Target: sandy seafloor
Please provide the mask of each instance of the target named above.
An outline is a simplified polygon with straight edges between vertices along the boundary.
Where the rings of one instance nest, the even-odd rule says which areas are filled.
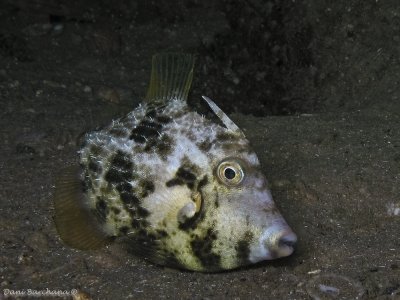
[[[173,9],[164,1],[144,7],[138,1],[113,7],[91,3],[38,1],[3,1],[0,6],[0,300],[9,292],[79,290],[74,299],[400,299],[400,156],[399,53],[400,9],[392,1],[364,11],[356,1],[330,3],[310,1],[304,12],[320,48],[311,43],[308,48],[314,57],[311,73],[321,74],[319,82],[293,82],[294,89],[286,91],[290,101],[298,91],[305,100],[303,108],[288,114],[265,115],[256,100],[236,97],[235,90],[245,89],[235,77],[229,90],[217,81],[232,77],[221,62],[221,75],[208,76],[204,69],[214,63],[200,58],[197,68],[203,71],[194,82],[192,102],[204,94],[221,101],[252,143],[262,163],[264,172],[270,182],[273,196],[282,213],[299,238],[295,253],[290,257],[234,271],[214,274],[193,273],[156,266],[130,254],[124,245],[118,242],[100,251],[82,252],[64,246],[57,235],[52,219],[52,198],[55,176],[64,167],[76,163],[77,144],[84,133],[128,112],[137,105],[146,88],[152,53],[168,50],[199,53],[207,57],[207,46],[218,33],[232,30],[223,11],[227,1],[222,1],[222,8],[211,1],[177,1]],[[337,20],[330,35],[320,28],[324,21]],[[299,80],[290,70],[305,69],[304,64],[293,64],[286,76]],[[337,19],[323,19],[323,13],[336,12]],[[272,96],[262,89],[257,92],[260,98]],[[238,1],[254,8],[258,1]],[[281,23],[293,31],[290,18]],[[244,101],[251,113],[240,113]],[[137,8],[142,15],[129,16]],[[350,27],[351,34],[340,35]],[[256,64],[249,56],[248,65]],[[30,299],[26,295],[13,298]],[[279,1],[269,2],[279,7]],[[280,70],[283,79],[286,73]]]

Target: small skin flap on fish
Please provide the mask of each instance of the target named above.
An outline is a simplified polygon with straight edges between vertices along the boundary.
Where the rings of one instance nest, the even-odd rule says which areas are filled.
[[[168,53],[163,53],[152,56],[152,68],[150,80],[150,83],[146,97],[146,102],[158,102],[165,103],[175,98],[185,101],[187,100],[193,76],[193,71],[195,59],[192,55],[188,54]]]
[[[74,248],[82,250],[91,250],[98,249],[112,242],[114,238],[109,236],[100,225],[95,216],[85,204],[88,201],[84,200],[86,196],[83,191],[82,181],[79,180],[79,173],[80,171],[78,167],[68,167],[57,177],[56,187],[54,197],[55,216],[54,219],[57,230],[64,243]]]

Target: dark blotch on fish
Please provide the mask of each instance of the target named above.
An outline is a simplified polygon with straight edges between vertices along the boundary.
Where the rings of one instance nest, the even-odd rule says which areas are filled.
[[[97,173],[101,173],[102,169],[101,165],[96,161],[92,159],[91,158],[88,165],[88,169],[93,172],[99,174]]]
[[[129,228],[126,226],[122,226],[124,227],[119,228],[119,232],[123,235],[127,235]]]
[[[180,167],[177,172],[176,176],[183,179],[185,181],[192,182],[196,180],[196,176],[194,174],[182,167]]]
[[[138,197],[132,192],[128,193],[129,192],[121,192],[120,194],[120,198],[123,203],[124,206],[131,216],[136,216],[137,214],[137,210],[140,204],[140,201]]]
[[[217,235],[210,227],[204,237],[195,236],[191,242],[191,247],[193,252],[199,259],[201,263],[204,267],[212,269],[213,268],[217,268],[220,264],[220,259],[221,259],[220,255],[216,254],[212,252],[213,242],[217,239]]]
[[[108,132],[112,135],[117,138],[125,138],[127,135],[125,130],[121,128],[113,128]]]
[[[141,217],[136,216],[136,217],[133,218],[132,221],[131,225],[136,229],[140,229],[142,230],[148,227],[150,223]]]
[[[129,180],[129,173],[122,171],[124,170],[116,169],[115,167],[111,166],[106,175],[105,178],[109,183],[113,183],[115,184],[120,182],[123,181]]]
[[[156,130],[160,130],[162,129],[162,125],[159,124],[153,121],[147,120],[143,120],[139,125],[139,126],[143,126],[149,128],[155,129]]]
[[[149,139],[156,137],[160,134],[162,127],[162,125],[150,120],[143,120],[143,121],[139,123],[139,125],[132,130],[129,138],[134,140],[135,142],[140,143],[144,143]]]
[[[249,259],[250,249],[250,244],[253,237],[253,234],[250,232],[246,232],[244,238],[239,241],[238,242],[236,248],[238,261],[242,262],[244,264],[250,263]]]
[[[114,157],[112,161],[112,166],[113,166],[126,170],[131,170],[133,165],[131,160],[131,156],[119,150],[118,150]]]
[[[116,188],[117,190],[120,194],[125,193],[129,194],[133,192],[131,184],[127,182],[122,182],[118,184],[117,183]]]
[[[97,145],[93,144],[90,147],[90,151],[91,155],[96,157],[101,155],[103,152],[103,148]]]
[[[181,166],[177,171],[174,178],[166,182],[166,186],[169,187],[186,184],[190,190],[194,188],[194,183],[196,179],[196,177],[193,173],[189,171],[191,169],[185,169],[187,168]]]
[[[206,184],[207,186],[208,180],[207,176],[204,176],[200,181],[198,184],[197,190],[200,192],[201,192],[201,190]]]
[[[105,178],[109,183],[114,184],[120,184],[121,182],[125,182],[129,181],[132,177],[132,173],[131,169],[122,169],[117,166],[113,162],[111,166],[108,170],[106,174]]]
[[[148,217],[150,214],[150,212],[146,209],[140,206],[137,207],[137,211],[136,211],[138,216],[144,218]]]
[[[148,180],[143,180],[139,182],[139,187],[141,188],[141,192],[139,196],[142,198],[144,198],[148,196],[149,195],[154,192],[155,188],[154,183]]]
[[[169,187],[170,187],[178,185],[183,185],[185,183],[182,179],[178,178],[174,178],[166,182],[166,186]]]
[[[143,136],[137,135],[132,132],[129,138],[133,140],[137,143],[145,143],[146,141],[146,140]]]
[[[172,148],[173,148],[174,144],[172,139],[166,135],[162,135],[160,139],[159,138],[155,144],[155,148],[158,155],[159,154],[162,158],[166,158],[171,152]]]
[[[202,142],[197,144],[197,145],[201,151],[207,152],[211,149],[212,145],[212,143],[208,140],[206,140]]]
[[[146,113],[145,117],[150,118],[155,118],[157,114],[156,110],[153,108],[149,109],[148,109]]]
[[[123,202],[128,209],[128,210],[132,210],[132,208],[137,206],[139,204],[139,200],[134,194],[130,193],[122,192],[121,194],[120,192],[120,197]]]
[[[125,154],[121,151],[117,151],[117,152],[113,159],[112,160],[111,165],[109,169],[106,174],[105,179],[110,183],[117,184],[123,182],[129,181],[132,177],[132,173],[133,165],[130,159],[129,155]]]
[[[121,212],[120,209],[115,207],[111,207],[111,209],[114,213],[115,214],[117,215],[118,214]]]
[[[168,236],[168,233],[164,230],[159,229],[158,231],[157,229],[157,234],[160,238],[164,238]]]
[[[172,121],[172,118],[168,116],[164,115],[161,115],[156,117],[156,121],[163,124],[166,124]]]

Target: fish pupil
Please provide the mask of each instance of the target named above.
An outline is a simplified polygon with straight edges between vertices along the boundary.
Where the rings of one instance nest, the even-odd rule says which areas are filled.
[[[224,171],[224,175],[226,179],[231,180],[235,178],[236,174],[236,173],[233,169],[228,167],[228,169],[227,167]]]

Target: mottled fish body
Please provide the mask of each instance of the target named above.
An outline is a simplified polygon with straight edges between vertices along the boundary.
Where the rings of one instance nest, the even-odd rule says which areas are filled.
[[[267,182],[260,170],[260,163],[241,130],[208,97],[202,97],[221,121],[222,125],[213,122],[189,108],[186,101],[192,78],[194,60],[191,55],[162,54],[154,56],[149,90],[145,101],[135,110],[100,130],[87,134],[82,148],[79,152],[80,168],[70,168],[57,181],[54,201],[56,210],[55,222],[61,237],[66,244],[79,249],[95,249],[110,243],[115,237],[124,236],[128,237],[136,253],[158,264],[199,271],[217,271],[231,269],[265,260],[286,256],[292,253],[296,237],[276,208],[267,186]]]

